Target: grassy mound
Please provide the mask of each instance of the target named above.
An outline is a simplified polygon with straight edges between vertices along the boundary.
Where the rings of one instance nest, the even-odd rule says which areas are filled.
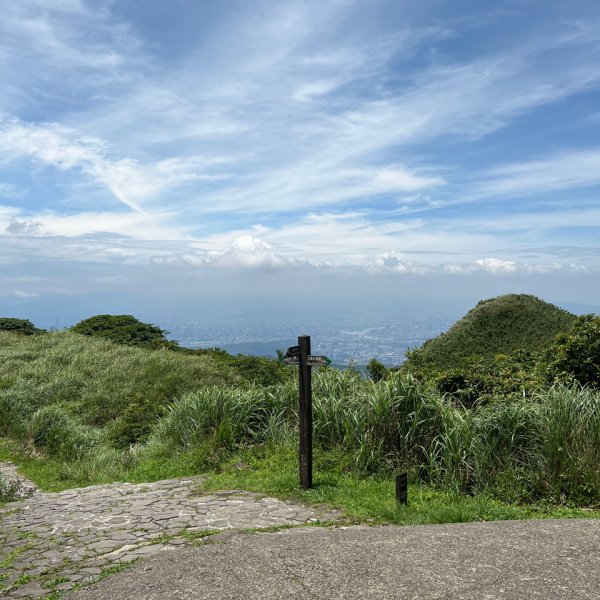
[[[40,446],[71,445],[75,454],[77,448],[94,442],[100,433],[116,447],[125,447],[146,437],[152,424],[165,407],[181,395],[197,389],[217,385],[234,385],[242,388],[252,384],[252,378],[241,358],[217,353],[189,354],[163,350],[152,350],[120,345],[103,339],[64,332],[25,337],[14,333],[0,332],[0,434],[25,439],[32,439]]]
[[[419,349],[410,352],[406,364],[408,368],[425,369],[446,369],[460,367],[469,356],[491,358],[499,354],[509,354],[517,350],[532,352],[540,351],[553,341],[556,335],[567,332],[576,320],[575,315],[530,295],[510,294],[479,302],[468,314],[452,326],[448,331],[433,339],[428,341]]]

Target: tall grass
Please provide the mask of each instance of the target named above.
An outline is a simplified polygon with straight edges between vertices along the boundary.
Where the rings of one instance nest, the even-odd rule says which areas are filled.
[[[490,491],[506,500],[529,500],[545,498],[557,501],[597,502],[600,498],[600,394],[586,388],[556,386],[538,394],[534,401],[498,403],[476,410],[469,410],[459,407],[445,407],[441,430],[432,442],[428,466],[428,471],[433,481],[440,485],[448,485],[464,492]]]
[[[280,436],[279,428],[286,428],[292,421],[292,402],[293,386],[281,384],[273,387],[263,387],[255,386],[249,389],[218,387],[208,387],[185,395],[174,405],[167,407],[165,415],[157,424],[149,442],[174,449],[188,449],[203,442],[210,437],[221,447],[228,448],[244,443],[268,441],[270,437]]]
[[[23,336],[0,331],[0,434],[24,439],[29,431],[29,423],[35,412],[49,406],[59,406],[80,424],[90,427],[110,426],[110,433],[116,445],[126,446],[144,436],[158,416],[162,407],[172,402],[183,393],[208,385],[224,385],[248,386],[247,381],[233,370],[222,365],[209,356],[189,356],[163,350],[153,351],[122,346],[107,341],[64,332],[34,336]]]
[[[531,500],[543,498],[592,502],[600,498],[600,396],[594,391],[578,388],[553,387],[530,401],[496,402],[477,409],[464,408],[438,395],[416,380],[397,373],[379,383],[361,380],[358,374],[325,369],[315,373],[313,405],[314,441],[320,448],[349,456],[357,472],[366,473],[408,469],[412,475],[440,487],[471,494],[487,491],[507,500]],[[187,395],[168,409],[166,416],[157,423],[148,445],[167,447],[173,451],[188,449],[209,439],[223,448],[289,439],[295,431],[297,391],[293,383],[271,387],[243,390],[228,388],[208,388]]]
[[[542,408],[544,416],[541,434],[541,468],[547,478],[539,484],[555,495],[570,497],[577,495],[592,498],[599,498],[600,491],[600,394],[587,389],[578,388],[552,387],[543,399]]]
[[[477,409],[466,408],[440,396],[415,379],[397,373],[382,382],[363,381],[356,373],[325,369],[315,373],[313,389],[314,441],[321,449],[349,455],[356,471],[362,474],[408,468],[413,475],[439,486],[467,493],[490,491],[508,500],[525,500],[547,497],[557,500],[569,498],[587,501],[600,497],[600,481],[597,467],[600,457],[600,396],[587,389],[556,387],[538,395],[533,401],[496,402]],[[187,395],[168,409],[166,416],[157,423],[148,444],[176,451],[189,449],[208,440],[223,448],[289,439],[295,430],[297,393],[294,382],[266,388],[257,387],[246,390],[222,387],[208,388]]]

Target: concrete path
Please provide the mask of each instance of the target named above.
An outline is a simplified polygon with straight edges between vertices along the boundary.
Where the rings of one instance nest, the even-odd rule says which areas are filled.
[[[23,481],[31,496],[0,508],[0,596],[10,598],[38,598],[98,580],[107,569],[161,552],[196,543],[209,533],[227,529],[263,528],[286,525],[299,525],[337,518],[339,514],[284,502],[258,494],[233,490],[204,495],[197,492],[201,478],[186,478],[143,484],[116,484],[68,490],[60,493],[40,493],[31,482]],[[0,470],[5,475],[16,477],[14,469],[5,463]]]
[[[246,600],[347,599],[459,600],[598,600],[600,596],[600,520],[558,520],[554,521],[514,521],[409,527],[356,527],[329,529],[313,528],[291,529],[276,533],[235,535],[219,543],[218,536],[203,547],[184,549],[171,556],[163,554],[135,564],[129,570],[106,579],[89,589],[78,591],[68,600],[161,600],[242,599]]]

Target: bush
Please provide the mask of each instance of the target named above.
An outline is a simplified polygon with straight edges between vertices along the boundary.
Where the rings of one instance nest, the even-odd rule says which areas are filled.
[[[46,332],[45,330],[37,328],[30,320],[14,318],[0,317],[0,331],[9,331],[15,333],[20,333],[26,335],[33,335]]]
[[[0,435],[8,435],[24,441],[31,433],[29,426],[33,414],[41,408],[58,406],[71,419],[83,426],[100,430],[103,438],[111,447],[124,448],[135,442],[143,441],[164,407],[183,394],[205,386],[229,384],[247,387],[248,383],[239,373],[209,356],[198,356],[118,345],[104,340],[65,332],[50,333],[43,336],[21,336],[0,331]]]
[[[218,387],[206,388],[187,394],[167,409],[165,417],[157,423],[150,443],[182,449],[190,448],[211,439],[219,446],[225,449],[230,449],[245,442],[256,441],[267,441],[266,436],[267,432],[278,434],[276,424],[284,429],[293,414],[291,399],[295,396],[295,386],[287,383],[269,388],[257,386],[245,390],[231,387]]]
[[[474,407],[496,399],[513,400],[532,397],[542,386],[542,382],[535,369],[537,356],[530,352],[519,350],[509,355],[497,355],[494,359],[472,358],[462,367],[446,370],[430,377],[436,389],[442,394],[447,394],[467,407]]]
[[[578,318],[570,332],[557,337],[556,341],[549,349],[539,367],[548,382],[555,382],[578,383],[600,389],[600,317],[593,315],[585,315]]]
[[[79,424],[61,407],[55,405],[41,408],[34,414],[30,423],[30,434],[33,444],[39,449],[52,456],[58,456],[64,459],[71,460],[79,459],[97,444],[98,436],[93,434],[89,429]]]
[[[383,363],[374,358],[372,358],[366,366],[367,371],[371,379],[376,382],[380,381],[386,377],[387,373],[387,369]]]
[[[138,346],[154,348],[166,348],[173,349],[179,347],[176,343],[166,339],[165,335],[167,332],[153,325],[142,322],[130,315],[98,315],[81,321],[70,329],[74,332],[85,335],[102,337],[117,343],[132,346]]]

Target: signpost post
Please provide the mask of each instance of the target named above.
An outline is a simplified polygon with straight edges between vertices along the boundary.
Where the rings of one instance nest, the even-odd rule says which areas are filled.
[[[299,366],[299,432],[300,436],[299,451],[299,476],[301,488],[308,489],[312,487],[312,467],[313,463],[312,442],[312,399],[311,376],[311,367],[329,364],[328,359],[324,356],[311,356],[310,336],[298,336],[298,346],[293,346],[288,349],[284,357],[284,364]]]

